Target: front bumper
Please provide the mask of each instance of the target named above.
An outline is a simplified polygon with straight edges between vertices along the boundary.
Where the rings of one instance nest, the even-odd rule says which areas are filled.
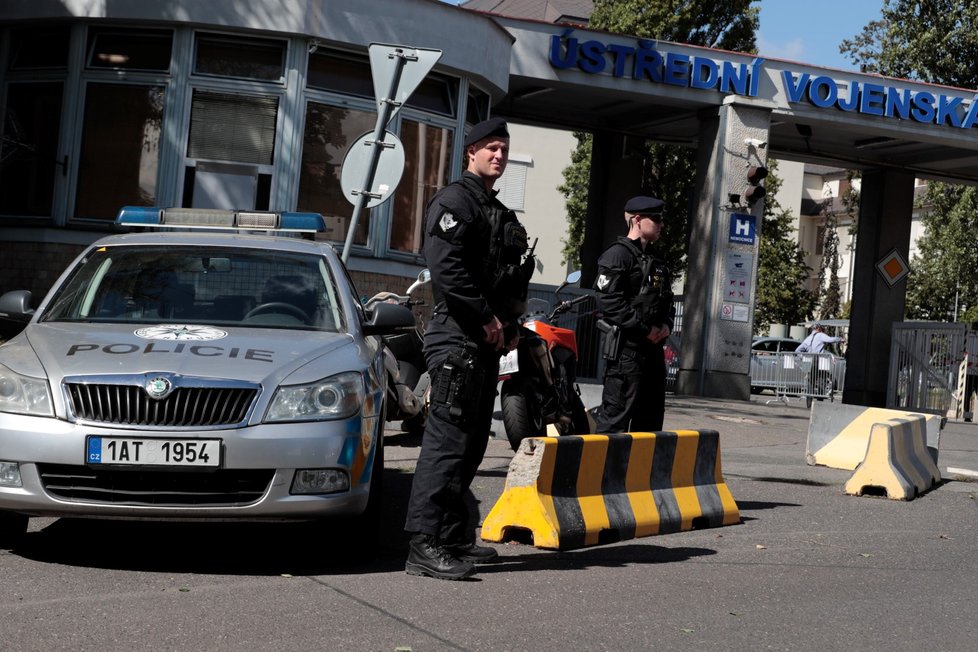
[[[364,512],[369,495],[373,460],[379,440],[379,419],[355,417],[340,421],[270,424],[201,432],[138,430],[77,425],[54,419],[0,414],[0,459],[20,463],[21,487],[0,486],[0,509],[38,516],[59,516],[199,520],[300,520],[334,516],[352,516]],[[86,439],[88,435],[159,438],[164,437],[221,439],[223,461],[218,469],[86,465]],[[350,490],[337,493],[317,495],[292,495],[290,491],[296,469],[337,468],[350,473]]]

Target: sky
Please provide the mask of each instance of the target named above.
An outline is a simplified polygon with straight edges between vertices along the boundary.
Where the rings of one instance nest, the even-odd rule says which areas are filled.
[[[782,59],[844,70],[857,70],[857,66],[840,54],[838,45],[845,39],[851,39],[862,31],[864,26],[873,20],[879,19],[883,0],[815,0],[805,6],[797,0],[760,0],[760,27],[757,34],[758,51],[761,56]]]
[[[796,0],[760,0],[760,28],[757,35],[758,52],[762,56],[845,70],[858,70],[856,66],[840,55],[838,47],[843,40],[849,39],[862,32],[863,27],[871,21],[879,18],[883,0],[810,0],[806,3]],[[442,0],[457,5],[460,0]]]

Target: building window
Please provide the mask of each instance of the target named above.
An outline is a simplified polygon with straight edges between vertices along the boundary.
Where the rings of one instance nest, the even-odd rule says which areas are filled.
[[[41,28],[18,29],[11,32],[10,71],[43,69],[54,70],[67,68],[70,33],[68,24]]]
[[[194,72],[198,74],[278,82],[284,78],[284,61],[286,49],[286,42],[268,39],[241,39],[215,34],[198,34],[196,45],[196,54]]]
[[[154,205],[156,201],[160,138],[162,125],[164,89],[160,86],[122,85],[90,83],[86,90],[82,141],[78,169],[77,190],[74,214],[78,218],[113,220],[122,205]]]
[[[57,150],[61,116],[63,85],[59,82],[44,83],[12,83],[7,86],[7,102],[0,145],[0,214],[24,216],[51,216],[55,177],[58,170]]]
[[[375,98],[369,61],[325,52],[318,51],[309,57],[307,83],[309,87],[360,97]]]
[[[453,117],[456,113],[455,109],[456,99],[458,95],[457,85],[454,81],[434,75],[428,74],[407,99],[406,105],[418,108],[424,111]]]
[[[92,28],[89,32],[86,66],[91,69],[118,69],[168,72],[170,65],[173,34],[168,30],[154,30],[103,28]]]
[[[511,155],[504,174],[497,181],[494,187],[498,191],[497,198],[508,208],[515,211],[523,211],[525,207],[525,194],[527,171],[532,165],[532,160],[528,157],[520,157]]]
[[[818,226],[816,230],[815,255],[822,255],[824,250],[825,237],[826,231],[826,226]]]
[[[193,96],[191,119],[187,157],[192,158],[269,165],[273,164],[278,104],[278,98],[195,90]]]
[[[354,206],[343,194],[340,181],[342,164],[349,146],[363,134],[374,129],[376,118],[375,112],[338,107],[310,101],[307,105],[297,205],[298,210],[318,212],[324,216],[328,228],[323,238],[334,241],[345,241]],[[359,245],[366,245],[372,213],[372,209],[366,209],[361,212],[353,242]]]
[[[470,124],[475,124],[489,118],[489,95],[475,88],[470,88],[466,108],[466,122]]]
[[[405,149],[405,169],[394,197],[390,244],[392,250],[418,254],[421,249],[421,230],[423,226],[424,212],[428,202],[437,191],[448,183],[451,166],[453,146],[452,130],[415,121],[403,119],[400,137]]]

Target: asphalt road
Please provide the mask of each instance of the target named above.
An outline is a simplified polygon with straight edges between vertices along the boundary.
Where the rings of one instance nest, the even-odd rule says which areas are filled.
[[[841,489],[850,472],[805,465],[808,412],[800,402],[766,404],[763,395],[750,402],[725,402],[685,397],[668,397],[666,428],[708,428],[720,431],[724,475],[742,514],[740,525],[637,539],[571,552],[547,552],[522,544],[498,544],[501,558],[469,582],[444,582],[404,574],[406,539],[401,528],[418,442],[396,432],[387,437],[386,524],[382,554],[369,562],[358,561],[339,545],[344,532],[319,540],[298,524],[185,524],[33,519],[25,543],[13,552],[0,552],[0,650],[485,650],[922,650],[969,650],[978,642],[978,483],[952,478],[911,502],[845,495]],[[978,470],[978,425],[950,422],[942,434],[939,466]],[[511,453],[504,439],[494,439],[472,489],[484,515],[501,493]]]

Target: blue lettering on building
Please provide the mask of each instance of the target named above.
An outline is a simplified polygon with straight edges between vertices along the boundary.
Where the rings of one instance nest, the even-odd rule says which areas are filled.
[[[837,108],[844,111],[874,116],[968,129],[973,128],[978,120],[978,95],[973,96],[970,101],[958,97],[924,91],[914,91],[908,88],[887,85],[882,82],[862,82],[851,79],[846,86],[827,76],[812,77],[809,73],[796,74],[788,70],[781,72],[788,103],[807,102],[819,108]]]
[[[760,68],[764,59],[755,59],[750,63],[718,62],[704,57],[659,51],[654,41],[639,39],[636,47],[614,44],[606,44],[594,39],[581,41],[573,35],[574,29],[551,36],[549,59],[555,69],[577,69],[588,74],[609,74],[615,78],[628,77],[637,80],[705,90],[714,90],[754,97],[758,92]]]
[[[582,41],[575,36],[573,28],[551,36],[549,56],[550,64],[558,70],[574,69],[590,74],[598,74],[687,88],[753,97],[757,97],[764,59],[757,58],[748,63],[713,59],[701,56],[659,50],[655,41],[639,38],[634,46],[614,43],[607,44],[593,38]],[[815,75],[783,70],[782,79],[788,104],[806,102],[819,109],[835,109],[871,116],[958,128],[971,129],[978,123],[978,94],[970,99],[892,85],[885,79],[870,82],[851,79],[841,82],[827,75]]]

